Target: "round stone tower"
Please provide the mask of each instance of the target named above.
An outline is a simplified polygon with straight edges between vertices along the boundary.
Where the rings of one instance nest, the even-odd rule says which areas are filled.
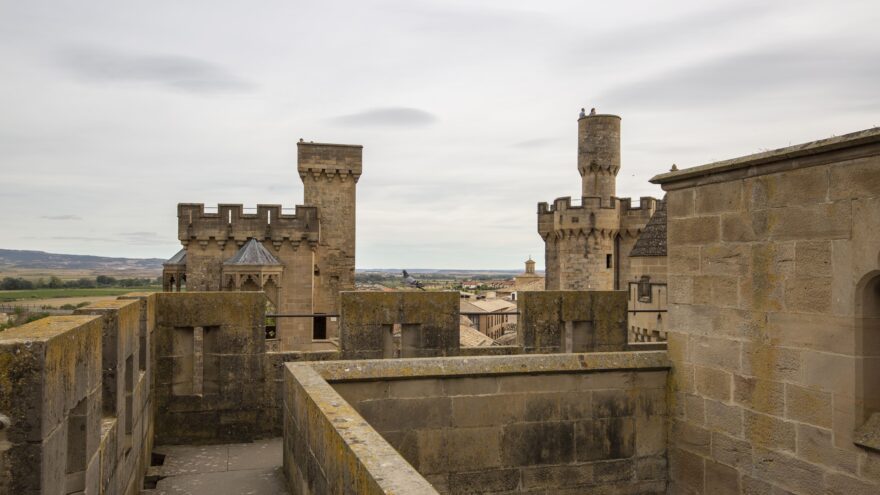
[[[603,203],[616,195],[616,176],[620,168],[620,124],[621,120],[619,116],[607,114],[596,114],[594,108],[589,114],[579,118],[578,123],[578,169],[582,179],[582,197],[600,197]]]
[[[581,202],[572,202],[570,198],[557,198],[552,205],[539,203],[539,233],[545,241],[546,290],[613,290],[618,286],[620,258],[618,235],[621,228],[620,202],[616,200],[616,176],[620,168],[620,116],[596,114],[594,109],[588,114],[582,113],[578,121],[578,170],[582,178]]]

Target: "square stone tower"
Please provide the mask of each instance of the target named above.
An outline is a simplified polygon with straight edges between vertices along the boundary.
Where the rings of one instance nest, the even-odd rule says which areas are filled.
[[[304,185],[304,201],[306,205],[317,207],[320,227],[319,243],[316,251],[314,271],[314,312],[319,313],[338,313],[338,292],[354,290],[355,281],[356,185],[362,172],[362,158],[363,146],[306,142],[301,140],[298,144],[298,173]]]

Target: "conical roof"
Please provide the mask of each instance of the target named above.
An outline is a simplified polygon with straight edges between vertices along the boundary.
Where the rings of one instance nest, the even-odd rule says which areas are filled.
[[[663,201],[659,201],[657,208],[637,240],[630,254],[631,257],[652,256],[667,256],[667,214],[665,196]]]
[[[163,265],[186,265],[186,249],[184,248],[179,251],[173,256],[165,262],[164,261]]]
[[[228,260],[224,262],[224,265],[246,265],[250,266],[273,265],[282,265],[269,251],[264,248],[260,242],[253,238],[251,238],[243,245],[235,255]]]

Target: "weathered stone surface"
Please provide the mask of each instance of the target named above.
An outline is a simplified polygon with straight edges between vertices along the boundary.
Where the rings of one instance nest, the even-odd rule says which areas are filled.
[[[627,293],[622,291],[546,291],[542,292],[521,292],[518,305],[521,314],[518,320],[517,340],[526,353],[583,352],[600,351],[619,351],[625,349],[627,341]]]
[[[739,404],[759,412],[777,416],[785,416],[785,385],[779,382],[735,375],[734,378],[734,401]]]
[[[868,472],[856,471],[856,457],[866,455],[853,445],[858,400],[853,393],[874,382],[867,368],[857,365],[860,353],[878,347],[868,334],[860,334],[859,305],[866,304],[858,290],[866,275],[880,271],[877,247],[880,209],[876,176],[880,178],[880,131],[868,130],[837,138],[782,149],[658,176],[669,197],[669,346],[672,363],[670,412],[677,418],[669,434],[672,452],[688,452],[700,456],[706,476],[702,484],[677,479],[675,456],[670,456],[671,493],[707,493],[804,494],[829,492],[832,479],[852,493],[878,488]],[[717,469],[710,475],[710,459],[731,469]],[[715,238],[715,222],[720,222],[720,241]],[[711,442],[706,442],[705,430],[713,432]],[[728,396],[728,377],[732,377],[732,390]]]
[[[744,428],[745,438],[754,445],[758,446],[762,446],[774,449],[781,449],[794,452],[796,448],[796,431],[795,424],[773,416],[753,412],[746,409],[744,412]]]
[[[667,195],[668,207],[667,205],[669,218],[679,218],[693,216],[695,209],[695,198],[696,194],[695,189],[681,189]]]
[[[711,214],[730,211],[736,211],[741,209],[743,200],[742,183],[741,181],[726,182],[713,184],[698,188],[696,188],[696,215]]]
[[[740,407],[728,405],[721,402],[710,400],[706,400],[706,425],[711,430],[721,432],[736,437],[742,436],[743,428],[743,412]]]
[[[459,298],[456,292],[343,292],[340,296],[341,315],[340,338],[340,348],[343,358],[368,359],[380,359],[386,357],[424,357],[457,355],[459,351]],[[400,327],[401,336],[397,345],[391,335],[396,324]]]
[[[0,333],[0,414],[9,418],[10,428],[0,427],[0,493],[65,493],[74,490],[96,493],[135,494],[138,490],[152,446],[153,416],[149,391],[149,346],[142,346],[152,332],[152,321],[144,312],[152,307],[150,296],[100,302],[79,310],[76,315],[50,317]]]
[[[676,219],[670,219],[668,226],[668,243],[676,246],[683,245],[700,245],[718,242],[720,238],[720,220],[718,216],[704,216],[699,217]]]
[[[797,386],[792,384],[786,384],[786,416],[791,419],[813,425],[826,428],[830,428],[832,419],[832,410],[831,393],[811,389]]]
[[[336,386],[341,397],[328,402],[341,405],[343,396],[360,414],[335,420],[340,424],[361,424],[362,418],[441,492],[461,493],[493,487],[518,493],[532,490],[601,487],[621,493],[644,489],[657,493],[650,485],[633,484],[638,471],[640,480],[665,480],[665,359],[665,352],[644,352],[470,357],[361,361],[333,361],[286,365],[307,367]],[[296,468],[291,473],[306,473],[298,483],[308,483],[308,469]],[[326,453],[327,446],[316,449]],[[289,418],[284,424],[295,425]],[[487,487],[476,488],[482,481]]]
[[[728,372],[713,368],[695,366],[695,383],[697,392],[706,397],[721,401],[729,401],[731,397],[732,379],[732,375]]]
[[[269,398],[274,396],[274,390],[267,389],[267,383],[275,384],[267,378],[264,323],[265,297],[262,293],[210,292],[162,293],[157,295],[157,326],[155,332],[156,368],[155,397],[157,408],[156,433],[157,443],[223,443],[249,441],[278,431],[278,424],[266,419],[277,417],[276,406]],[[203,337],[200,345],[194,344],[197,333]]]
[[[752,454],[752,447],[749,442],[720,433],[713,433],[712,438],[711,457],[716,461],[738,469],[746,471],[751,468]]]
[[[877,164],[876,155],[843,162],[836,164],[830,168],[830,185],[829,196],[831,200],[880,196],[880,178],[877,173]]]

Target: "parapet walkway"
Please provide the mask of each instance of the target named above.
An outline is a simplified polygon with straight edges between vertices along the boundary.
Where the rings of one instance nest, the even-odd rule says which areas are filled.
[[[276,438],[245,444],[234,444],[195,446],[156,446],[153,452],[166,455],[162,465],[150,468],[150,474],[162,477],[158,482],[155,489],[142,491],[142,495],[216,495],[229,494],[272,495],[289,494],[281,469],[282,459],[282,439]]]

